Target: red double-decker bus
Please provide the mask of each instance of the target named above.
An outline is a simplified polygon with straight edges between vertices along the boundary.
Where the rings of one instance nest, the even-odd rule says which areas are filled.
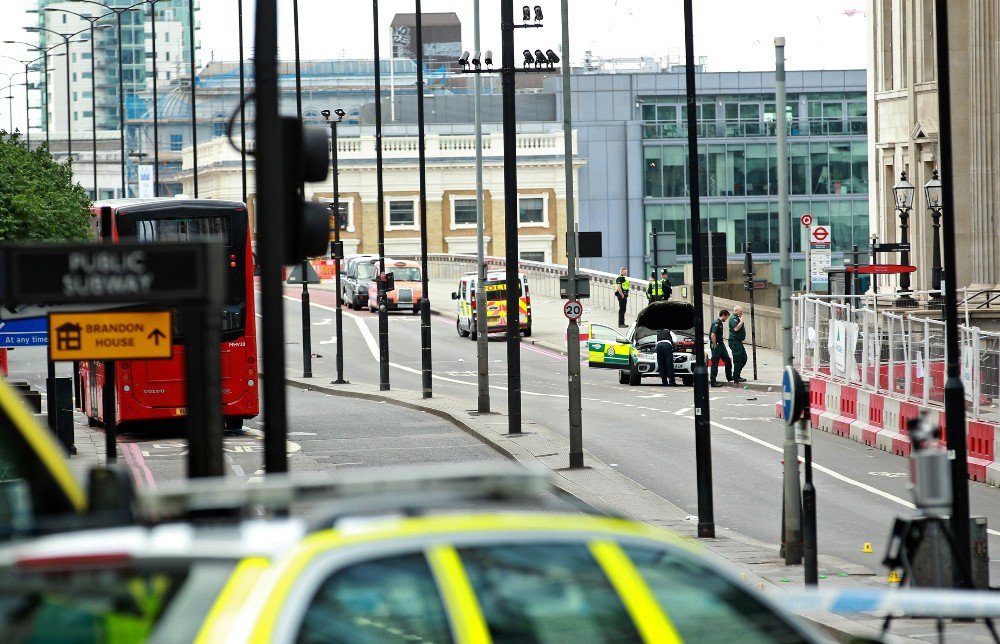
[[[95,203],[93,227],[98,239],[147,243],[219,240],[225,244],[226,251],[224,308],[220,313],[222,317],[221,371],[223,411],[227,429],[240,428],[243,420],[259,414],[259,388],[253,282],[253,268],[247,207],[239,202],[199,199],[158,198],[115,200]],[[109,378],[101,361],[86,361],[79,364],[81,407],[92,426],[110,419],[119,424],[186,416],[186,391],[183,338],[178,327],[179,314],[175,312],[173,357],[169,359],[117,361]],[[104,410],[103,393],[106,386],[113,387],[115,404],[112,410]]]

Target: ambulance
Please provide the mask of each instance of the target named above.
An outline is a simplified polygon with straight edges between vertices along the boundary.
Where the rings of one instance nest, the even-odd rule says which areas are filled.
[[[457,291],[452,293],[452,299],[457,301],[457,318],[456,325],[459,336],[477,339],[476,322],[476,290],[479,276],[474,271],[461,276]],[[501,333],[506,331],[507,319],[507,306],[506,302],[507,288],[505,271],[488,271],[485,285],[487,313],[487,325],[488,333]],[[530,337],[532,333],[532,324],[530,294],[527,278],[523,273],[518,273],[519,293],[519,315],[520,329],[523,336]]]

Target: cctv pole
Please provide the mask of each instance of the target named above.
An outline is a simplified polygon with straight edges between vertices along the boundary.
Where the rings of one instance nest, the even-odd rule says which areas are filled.
[[[507,380],[508,384],[508,431],[512,434],[521,434],[520,323],[519,305],[520,297],[518,266],[518,222],[516,154],[515,80],[513,0],[502,0],[501,6],[502,76],[504,210],[505,222],[506,315]]]
[[[942,223],[943,261],[945,274],[944,305],[946,332],[946,379],[944,395],[947,450],[955,455],[951,460],[951,471],[953,495],[953,507],[950,522],[956,545],[952,565],[954,584],[957,588],[972,589],[972,581],[965,576],[971,561],[970,512],[969,501],[964,388],[960,375],[960,353],[956,296],[956,257],[954,216],[945,216]],[[942,205],[945,213],[955,213],[953,186],[951,110],[949,68],[949,42],[946,0],[935,0],[935,30],[938,65],[938,94],[940,141],[939,152],[940,178],[942,186]]]
[[[577,237],[574,207],[573,143],[571,105],[571,74],[569,56],[568,0],[561,0],[562,22],[562,77],[565,181],[566,187],[568,296],[572,300],[576,300],[578,296],[576,280],[577,276]],[[569,400],[569,430],[570,444],[569,467],[580,468],[584,467],[582,430],[582,405],[579,327],[576,318],[568,320],[567,333],[568,390]]]
[[[422,382],[423,398],[432,398],[432,366],[430,312],[428,266],[427,212],[426,199],[427,190],[426,183],[426,161],[425,142],[423,55],[421,0],[415,0],[415,25],[416,37],[418,144],[418,164],[420,216],[421,263],[422,295],[420,305],[421,331]]]
[[[485,219],[483,192],[482,118],[481,102],[482,86],[481,74],[474,74],[474,91],[476,167],[477,237],[477,258],[478,286],[475,293],[477,314],[475,318],[477,333],[478,411],[485,414],[490,412],[487,317],[485,313],[487,304],[485,290],[486,272],[484,233]],[[474,51],[480,51],[479,0],[473,0],[474,22]]]
[[[188,26],[190,45],[191,103],[191,110],[192,142],[193,186],[194,198],[198,198],[199,191],[198,174],[198,154],[196,96],[196,52],[194,6],[195,0],[188,0]],[[265,210],[261,212],[270,212]]]
[[[780,263],[780,296],[782,327],[782,344],[783,362],[785,366],[792,366],[792,339],[791,276],[790,259],[791,243],[787,172],[787,142],[786,85],[784,59],[784,37],[776,37],[774,41],[776,60],[776,97],[779,228]],[[786,565],[799,564],[802,560],[801,503],[800,484],[798,472],[798,450],[792,425],[786,425],[783,448],[784,556]]]
[[[331,384],[350,384],[344,379],[343,330],[342,295],[341,284],[342,253],[341,236],[339,189],[338,133],[338,132],[339,117],[337,121],[331,121],[332,151],[332,159],[334,222],[334,242],[338,249],[338,257],[335,261],[336,317],[336,365],[337,379]]]
[[[704,322],[702,275],[702,257],[700,245],[700,197],[698,163],[696,98],[692,0],[684,0],[685,42],[686,64],[686,95],[688,126],[688,163],[692,244],[694,314],[695,366],[693,372],[695,417],[696,471],[698,506],[698,538],[714,538],[715,532],[712,488],[710,414],[708,387],[708,375],[705,362],[703,327]]]
[[[264,441],[264,469],[269,474],[286,472],[288,468],[286,443],[287,429],[287,415],[285,383],[283,304],[281,275],[285,242],[284,218],[288,216],[282,197],[285,189],[282,170],[283,146],[280,129],[278,97],[277,48],[277,0],[256,0],[254,65],[256,116],[256,136],[255,175],[257,179],[257,212],[276,215],[258,217],[258,250],[261,267],[262,332]]]
[[[389,372],[388,317],[386,302],[385,283],[383,279],[385,272],[385,237],[382,133],[381,81],[378,16],[378,0],[373,0],[374,76],[375,100],[375,131],[378,238],[379,272],[377,283],[379,357],[380,390],[385,391],[390,389]]]
[[[303,260],[300,265],[302,285],[301,300],[301,325],[303,378],[312,378],[311,359],[311,331],[310,298],[308,290],[308,272],[309,264],[307,260]],[[302,116],[301,75],[298,0],[293,0],[292,8],[293,12],[294,58],[297,116],[301,122]],[[304,183],[298,186],[300,197],[304,198]]]

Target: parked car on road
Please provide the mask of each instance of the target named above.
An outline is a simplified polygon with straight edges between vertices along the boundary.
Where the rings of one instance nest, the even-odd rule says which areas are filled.
[[[350,308],[359,309],[367,305],[368,300],[369,286],[378,271],[378,255],[367,254],[349,256],[345,259],[344,276],[342,280],[342,301]]]
[[[621,344],[622,340],[629,345],[628,364],[619,371],[619,384],[640,385],[643,377],[659,377],[655,347],[658,331],[668,328],[675,336],[673,355],[673,368],[675,377],[680,377],[684,385],[693,384],[694,352],[694,307],[688,303],[669,301],[652,302],[640,312],[624,336],[616,338],[616,344]]]
[[[386,273],[394,276],[394,289],[386,292],[386,306],[389,311],[393,310],[411,312],[415,314],[419,313],[419,307],[423,297],[420,264],[414,261],[386,260]],[[367,300],[369,310],[373,312],[377,310],[377,281],[373,279],[369,284]]]

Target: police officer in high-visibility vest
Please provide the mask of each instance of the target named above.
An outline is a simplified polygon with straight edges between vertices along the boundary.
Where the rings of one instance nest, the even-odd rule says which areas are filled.
[[[615,293],[618,303],[618,321],[619,327],[627,327],[625,320],[625,313],[627,306],[628,297],[631,286],[627,274],[628,272],[626,267],[621,267],[620,274],[615,281]]]
[[[712,365],[710,371],[710,385],[714,387],[722,386],[717,379],[719,362],[725,363],[726,380],[732,381],[732,361],[726,349],[724,342],[723,334],[729,314],[728,310],[722,309],[717,319],[712,324],[710,330],[710,344]]]
[[[744,347],[744,342],[746,338],[746,331],[743,318],[743,311],[742,306],[738,305],[734,308],[733,314],[728,322],[729,330],[729,344],[733,361],[733,380],[738,383],[747,381],[741,377],[741,373],[748,360],[747,353]]]
[[[663,300],[662,282],[656,278],[655,269],[650,275],[649,282],[646,290],[647,298],[650,303]]]

